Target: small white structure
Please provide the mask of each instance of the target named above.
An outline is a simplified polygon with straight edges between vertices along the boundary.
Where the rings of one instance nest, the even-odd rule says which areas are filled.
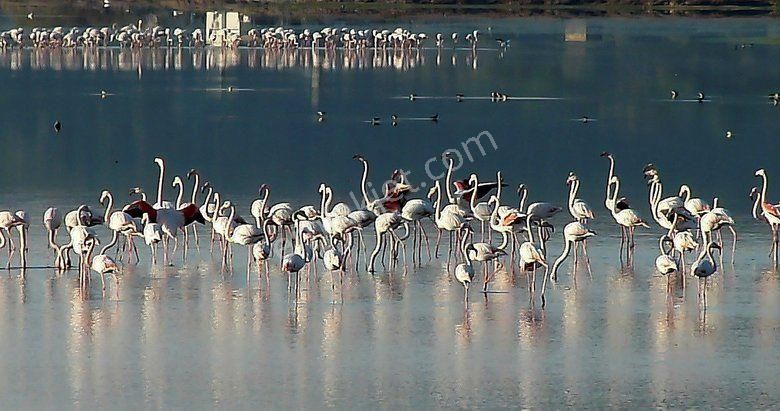
[[[206,13],[206,44],[219,47],[225,45],[234,39],[238,39],[241,34],[241,24],[238,12],[215,11]]]

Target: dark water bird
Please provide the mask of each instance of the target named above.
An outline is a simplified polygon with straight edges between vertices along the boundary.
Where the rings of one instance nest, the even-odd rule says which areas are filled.
[[[725,135],[727,139],[731,139],[733,137],[733,133],[730,131],[726,131]]]
[[[587,123],[593,121],[593,120],[586,116],[584,116],[579,119],[582,123]]]
[[[459,93],[455,95],[456,99],[458,102],[462,102],[464,97],[464,95],[460,93]]]
[[[496,38],[495,40],[500,48],[505,48],[509,46],[510,42],[510,40],[506,40],[501,38]]]
[[[769,98],[772,102],[773,105],[776,106],[780,103],[780,92],[774,92],[769,94]]]
[[[317,120],[318,122],[322,122],[325,120],[326,112],[321,111],[317,111],[317,113],[316,113],[318,117]]]
[[[417,97],[417,95],[413,93],[409,95],[409,100],[411,101],[415,101]]]
[[[101,99],[106,99],[108,96],[108,94],[106,90],[101,90],[100,95]]]
[[[55,131],[55,132],[59,133],[60,132],[62,127],[60,121],[58,120],[56,121],[55,122],[53,126]]]
[[[672,100],[676,100],[678,96],[678,92],[675,90],[671,90],[671,98]]]
[[[704,102],[705,96],[703,92],[698,92],[697,97],[697,101],[700,103]]]
[[[376,126],[381,124],[381,118],[377,117],[374,117],[368,122],[372,125]]]
[[[394,113],[391,115],[391,119],[394,124],[401,120],[406,121],[427,121],[438,122],[439,118],[439,114],[435,114],[431,116],[425,117],[401,117]]]

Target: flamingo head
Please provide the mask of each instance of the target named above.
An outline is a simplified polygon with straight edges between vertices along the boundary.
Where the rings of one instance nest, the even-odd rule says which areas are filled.
[[[192,177],[197,174],[197,171],[193,168],[194,169],[190,169],[186,176],[186,177],[188,180]]]
[[[755,176],[765,176],[765,171],[763,168],[755,171]]]
[[[602,157],[612,158],[612,154],[608,152],[604,151],[606,152],[603,152],[599,155]]]
[[[749,197],[752,201],[754,198],[754,197],[758,196],[759,193],[757,187],[752,187],[750,193],[749,192]]]
[[[103,190],[100,197],[100,203],[103,204],[105,200],[109,197],[110,197],[110,192],[107,190]]]
[[[210,182],[206,182],[202,185],[201,189],[201,193],[205,193],[206,190],[211,187],[211,186]]]
[[[572,172],[570,172],[568,176],[566,181],[566,185],[569,186],[575,181],[579,178]]]
[[[355,154],[352,158],[359,161],[364,162],[366,161],[364,157],[360,154]]]
[[[265,184],[261,184],[258,189],[258,194],[262,195],[264,191],[268,190],[269,191],[270,191],[270,187],[267,184],[263,183]]]

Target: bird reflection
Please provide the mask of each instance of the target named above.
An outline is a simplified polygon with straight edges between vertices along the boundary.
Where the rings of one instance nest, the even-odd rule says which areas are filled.
[[[458,50],[380,49],[294,49],[290,48],[280,49],[195,48],[191,49],[173,48],[34,48],[8,48],[0,50],[0,68],[8,68],[12,70],[33,69],[107,71],[135,71],[140,79],[144,70],[159,71],[180,70],[222,70],[246,64],[250,68],[281,70],[293,68],[319,68],[329,70],[393,69],[400,71],[408,71],[428,64],[428,53],[436,53],[433,64],[440,66],[445,53],[451,53],[451,65],[456,66]],[[475,71],[478,67],[478,52],[469,49],[466,62]]]
[[[464,306],[462,322],[456,325],[455,330],[457,335],[461,337],[461,340],[467,343],[471,342],[472,333],[471,322],[471,318],[473,314],[472,310],[469,309],[468,305]]]

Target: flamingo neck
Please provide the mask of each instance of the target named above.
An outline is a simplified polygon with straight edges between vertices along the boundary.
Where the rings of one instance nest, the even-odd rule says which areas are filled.
[[[219,216],[221,204],[220,199],[220,195],[217,191],[217,193],[214,193],[215,203],[215,205],[212,218],[212,224],[214,224]]]
[[[522,193],[520,197],[519,207],[518,207],[520,211],[523,211],[527,197],[528,193],[528,191],[526,187],[523,187],[522,189]]]
[[[323,216],[327,216],[330,212],[330,205],[332,201],[332,190],[329,186],[326,189],[326,195],[327,199],[326,199],[323,212]]]
[[[109,222],[111,210],[113,206],[113,197],[110,192],[107,192],[107,196],[108,201],[104,217],[105,224]]]
[[[182,200],[183,196],[183,183],[179,180],[174,181],[174,186],[178,186],[179,190],[177,197],[176,204],[176,208],[178,209],[181,205]]]
[[[361,181],[361,189],[365,204],[366,204],[367,207],[369,203],[369,200],[367,192],[367,185],[368,167],[368,162],[365,160],[362,161],[364,168],[363,173]]]
[[[763,184],[762,185],[761,200],[762,204],[767,202],[766,197],[766,192],[768,183],[767,182],[767,178],[765,173],[762,173],[762,180]]]
[[[327,187],[323,186],[320,191],[321,196],[320,213],[323,218],[326,214],[325,209],[325,204],[327,192]]]
[[[437,198],[435,202],[435,219],[437,222],[440,221],[441,215],[441,204],[442,195],[439,182],[437,179],[435,186],[437,194]]]
[[[474,175],[474,177],[470,179],[470,183],[474,182],[473,183],[473,190],[471,194],[470,202],[470,206],[472,213],[474,213],[476,202],[476,194],[478,183],[478,179],[476,175]]]
[[[454,166],[454,160],[448,158],[448,169],[446,177],[445,188],[448,199],[450,204],[455,204],[455,199],[451,191],[451,178]]]
[[[533,234],[531,226],[531,214],[526,215],[526,228],[529,238],[529,242],[534,243]]]
[[[204,201],[204,204],[208,207],[209,202],[211,198],[213,190],[211,187],[210,188],[209,186],[207,195]]]
[[[112,240],[105,246],[101,249],[100,254],[104,254],[105,255],[107,251],[117,243],[118,239],[119,232],[117,231],[113,231],[112,238]]]
[[[565,246],[563,251],[561,255],[555,262],[551,271],[551,276],[556,276],[558,268],[563,261],[567,258],[570,251],[572,241],[571,241],[567,239],[565,241]]]
[[[229,217],[228,219],[228,223],[226,229],[227,238],[229,239],[231,236],[230,229],[234,220],[235,214],[235,205],[231,204]]]
[[[754,201],[752,212],[754,219],[759,219],[759,211],[761,200],[760,196],[757,195],[755,200]]]
[[[159,168],[158,189],[157,197],[157,201],[158,205],[162,205],[163,193],[164,170],[164,163],[165,162],[161,161],[158,164]]]
[[[191,199],[192,204],[197,204],[196,200],[199,187],[199,175],[196,171],[196,173],[193,173],[195,178],[194,183]]]

